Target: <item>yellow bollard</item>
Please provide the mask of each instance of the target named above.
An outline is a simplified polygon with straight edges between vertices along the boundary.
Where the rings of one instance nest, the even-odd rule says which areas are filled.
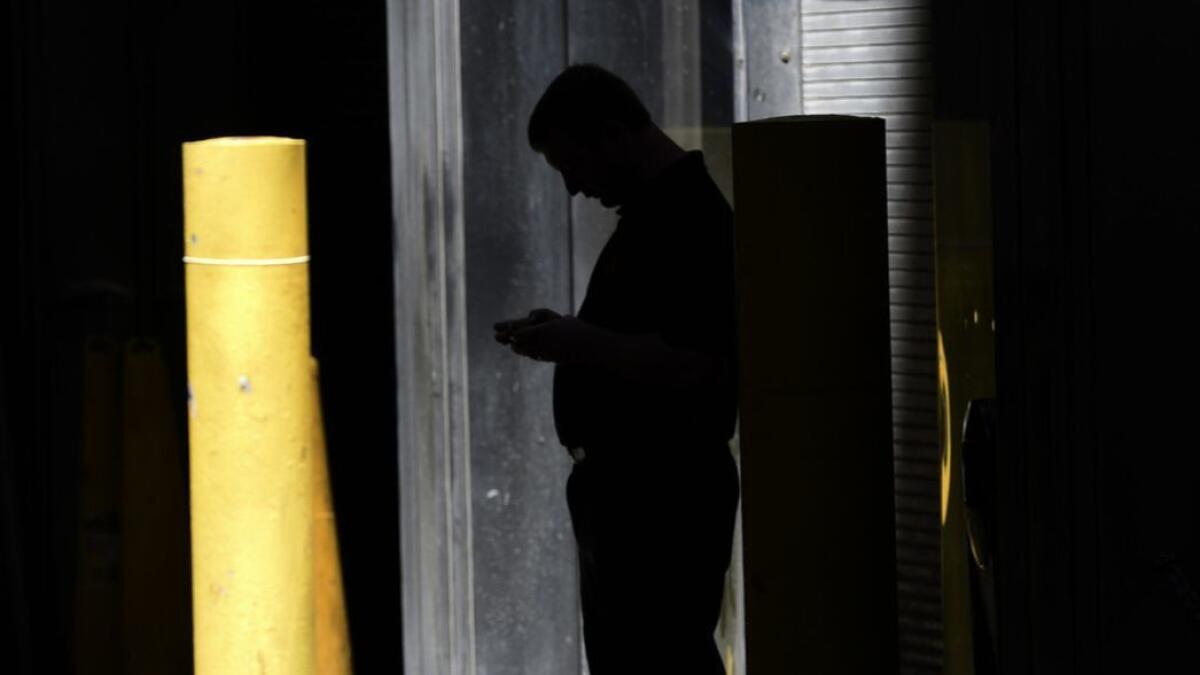
[[[313,497],[314,537],[315,613],[316,628],[315,643],[317,671],[321,675],[349,675],[352,671],[347,618],[345,608],[335,514],[332,499],[319,394],[319,373],[317,361],[312,359],[314,387],[318,393],[314,398],[313,427]]]
[[[221,138],[183,144],[188,352],[195,671],[199,675],[254,673],[300,675],[314,673],[312,526],[313,519],[312,414],[315,404],[310,352],[304,141],[284,138]]]

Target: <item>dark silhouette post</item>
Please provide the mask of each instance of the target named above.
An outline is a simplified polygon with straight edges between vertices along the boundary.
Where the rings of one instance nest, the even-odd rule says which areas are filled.
[[[875,675],[898,672],[895,518],[892,435],[885,134],[883,119],[839,116],[795,116],[738,123],[733,130],[734,183],[737,200],[737,271],[741,380],[740,452],[744,489],[742,523],[746,603],[747,670],[757,675],[808,673]]]

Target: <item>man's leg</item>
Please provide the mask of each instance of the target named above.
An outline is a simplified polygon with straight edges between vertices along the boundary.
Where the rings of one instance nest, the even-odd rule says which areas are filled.
[[[605,566],[597,564],[597,548],[603,543],[606,548],[608,536],[598,536],[603,524],[599,520],[604,512],[602,501],[604,482],[598,478],[594,460],[575,466],[567,482],[567,499],[577,544],[580,600],[585,650],[591,675],[602,675],[607,672],[620,672],[622,628],[619,613],[620,603],[612,601]]]
[[[704,675],[724,673],[712,635],[719,617],[737,500],[737,479],[731,456],[723,449],[724,456],[706,457],[683,466],[646,465],[635,468],[627,463],[585,463],[577,467],[567,488],[580,554],[581,593],[586,647],[592,674],[652,672],[695,673]]]

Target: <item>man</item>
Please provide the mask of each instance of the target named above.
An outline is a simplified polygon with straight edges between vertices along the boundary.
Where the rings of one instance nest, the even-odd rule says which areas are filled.
[[[496,338],[521,356],[555,363],[554,412],[559,439],[576,461],[566,491],[578,548],[585,646],[591,674],[650,672],[716,674],[725,672],[712,636],[720,613],[738,495],[738,478],[728,447],[736,416],[736,381],[732,211],[707,173],[700,152],[685,152],[660,130],[626,82],[594,65],[577,65],[557,76],[536,106],[529,121],[529,142],[562,176],[567,192],[597,199],[620,214],[618,226],[598,258],[577,316],[562,316],[549,309],[534,310],[527,318],[496,323]]]

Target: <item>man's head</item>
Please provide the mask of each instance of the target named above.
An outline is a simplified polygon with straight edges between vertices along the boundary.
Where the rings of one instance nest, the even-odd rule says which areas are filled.
[[[535,107],[529,120],[528,135],[530,145],[561,173],[568,192],[573,195],[582,192],[585,196],[597,198],[607,207],[621,205],[636,187],[641,173],[638,163],[645,132],[653,126],[649,113],[628,84],[615,75],[595,65],[574,65],[565,70],[549,86]]]

